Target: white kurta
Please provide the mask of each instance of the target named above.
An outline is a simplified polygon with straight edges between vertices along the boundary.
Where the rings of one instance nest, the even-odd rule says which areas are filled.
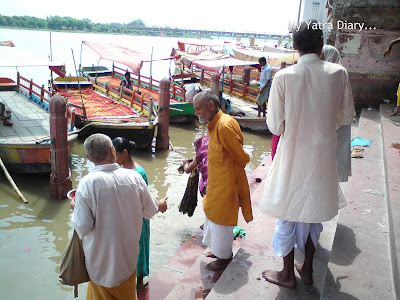
[[[147,186],[141,175],[134,170],[121,168],[116,164],[99,165],[95,167],[80,181],[75,198],[76,203],[72,220],[75,228],[83,242],[87,270],[91,281],[99,285],[107,287],[114,287],[129,279],[136,270],[142,222],[143,217],[150,218],[157,213],[159,205],[157,201],[151,197]]]
[[[301,57],[296,65],[284,69],[277,72],[274,78],[269,99],[267,119],[268,128],[274,135],[282,135],[278,147],[277,152],[270,169],[265,186],[261,207],[263,213],[282,220],[298,222],[315,223],[329,220],[337,214],[338,208],[338,182],[335,158],[336,144],[336,125],[350,125],[354,115],[354,107],[348,73],[341,65],[321,61],[316,54],[306,54]]]

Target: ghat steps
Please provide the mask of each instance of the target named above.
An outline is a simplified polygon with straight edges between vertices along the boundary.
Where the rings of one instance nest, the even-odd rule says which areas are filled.
[[[277,257],[270,246],[274,231],[275,219],[262,214],[259,209],[259,205],[263,191],[266,175],[271,163],[270,156],[266,157],[262,164],[248,177],[253,205],[254,220],[248,224],[241,218],[238,223],[246,230],[246,238],[234,241],[234,258],[224,272],[210,272],[202,266],[213,260],[204,256],[205,246],[201,242],[203,232],[199,229],[149,281],[138,293],[138,299],[316,299],[398,299],[400,284],[399,280],[400,226],[400,154],[396,144],[400,144],[400,116],[390,117],[391,107],[382,104],[379,111],[363,109],[357,126],[352,126],[352,137],[358,136],[372,141],[371,145],[364,150],[364,158],[352,160],[352,175],[347,183],[340,183],[348,205],[333,220],[323,223],[324,227],[315,256],[314,265],[314,286],[305,286],[296,272],[297,289],[290,289],[270,284],[262,279],[261,272],[266,269],[281,269],[283,260]],[[296,251],[295,260],[302,260],[302,254]],[[260,183],[255,182],[257,177],[262,179]]]

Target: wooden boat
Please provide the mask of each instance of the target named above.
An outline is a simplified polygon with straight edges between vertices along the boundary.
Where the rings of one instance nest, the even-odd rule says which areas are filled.
[[[51,173],[50,153],[51,145],[50,141],[49,108],[49,104],[50,92],[19,75],[17,83],[8,78],[0,78],[0,102],[4,103],[6,108],[11,111],[11,118],[12,126],[5,126],[1,125],[0,134],[0,156],[9,171],[16,173]],[[69,155],[71,154],[73,141],[78,137],[76,130],[69,132],[68,138],[69,150]]]
[[[154,137],[155,129],[158,124],[158,118],[153,115],[140,101],[140,99],[132,99],[128,102],[118,102],[112,99],[113,95],[99,86],[93,84],[84,77],[69,77],[63,78],[59,77],[54,80],[54,85],[58,93],[66,99],[71,107],[75,108],[75,125],[82,129],[78,136],[85,138],[94,133],[103,133],[113,138],[121,136],[126,138],[135,142],[137,148],[150,148]]]
[[[202,85],[211,86],[211,81],[212,75],[217,71],[220,75],[220,90],[224,92],[250,102],[256,103],[256,99],[259,89],[258,85],[252,85],[259,77],[259,63],[257,62],[234,58],[228,53],[223,52],[222,45],[197,44],[178,42],[179,49],[173,49],[172,53],[175,58],[176,65],[180,67],[183,72],[187,72],[197,77]],[[250,76],[250,81],[246,83],[243,76],[245,67],[251,67]]]
[[[110,70],[103,66],[96,66],[82,67],[80,71],[83,76],[93,84],[94,88],[100,92],[106,91],[107,96],[112,96],[113,99],[123,102],[130,101],[129,97],[137,99],[143,99],[145,106],[149,109],[152,101],[155,110],[158,110],[159,81],[139,74],[143,62],[150,62],[150,58],[141,53],[119,46],[82,42],[95,51],[102,58],[113,61],[113,68]],[[171,84],[170,93],[170,123],[180,123],[189,122],[195,119],[194,114],[193,104],[187,101],[185,94],[185,89],[176,84]],[[124,92],[122,92],[121,83],[125,78],[126,69],[123,69],[115,65],[114,62],[119,63],[131,69],[129,72],[131,76],[132,88],[128,89],[124,88]],[[164,59],[171,59],[169,57]]]
[[[266,117],[262,118],[243,116],[234,116],[235,119],[239,124],[242,129],[265,134],[271,134],[269,130],[268,129],[266,122]]]

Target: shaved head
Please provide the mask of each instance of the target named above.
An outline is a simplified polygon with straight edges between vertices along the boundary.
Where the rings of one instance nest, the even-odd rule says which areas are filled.
[[[114,147],[111,140],[107,135],[97,133],[99,134],[94,134],[90,136],[85,140],[84,144],[84,148],[87,156],[93,163],[98,164],[110,159],[111,153],[110,149]]]

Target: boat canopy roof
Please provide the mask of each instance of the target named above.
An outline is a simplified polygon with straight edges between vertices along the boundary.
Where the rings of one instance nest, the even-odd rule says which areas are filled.
[[[5,45],[3,44],[4,42],[0,42],[1,46],[9,46],[10,47],[0,47],[0,67],[12,67],[16,68],[27,67],[42,67],[40,66],[48,67],[57,74],[62,77],[66,76],[65,75],[65,67],[64,63],[56,62],[52,62],[46,57],[33,54],[25,51],[17,47],[10,41],[5,41],[12,44],[8,43]]]
[[[196,60],[192,61],[192,64],[198,67],[203,68],[210,71],[222,73],[224,67],[246,66],[252,66],[259,65],[259,63],[257,62],[247,61],[229,57],[228,58],[224,58],[211,60]]]
[[[209,50],[215,52],[223,52],[225,43],[218,43],[215,41],[211,41],[205,42],[207,41],[202,41],[202,43],[198,43],[191,41],[186,41],[180,40],[182,41],[178,41],[178,48],[180,51],[184,51],[188,53],[192,53],[196,54],[205,50]]]
[[[157,58],[151,58],[151,56],[135,51],[125,47],[112,44],[106,44],[94,43],[83,41],[82,43],[86,45],[94,51],[103,59],[119,63],[130,68],[134,74],[139,74],[140,70],[143,66],[143,62],[148,62],[152,61],[173,59],[175,57]]]
[[[173,54],[183,63],[190,68],[193,65],[210,71],[222,73],[223,67],[228,67],[253,65],[257,65],[260,63],[253,61],[248,61],[230,57],[230,55],[226,53],[217,53],[207,50],[204,51],[198,54],[189,54],[183,51],[173,49]]]
[[[260,57],[265,57],[270,65],[274,67],[279,67],[281,62],[284,61],[287,63],[292,64],[299,60],[299,55],[297,51],[266,51],[268,52],[262,51],[258,51],[250,49],[246,49],[232,48],[235,58],[241,59],[249,61],[254,61],[258,62]]]

